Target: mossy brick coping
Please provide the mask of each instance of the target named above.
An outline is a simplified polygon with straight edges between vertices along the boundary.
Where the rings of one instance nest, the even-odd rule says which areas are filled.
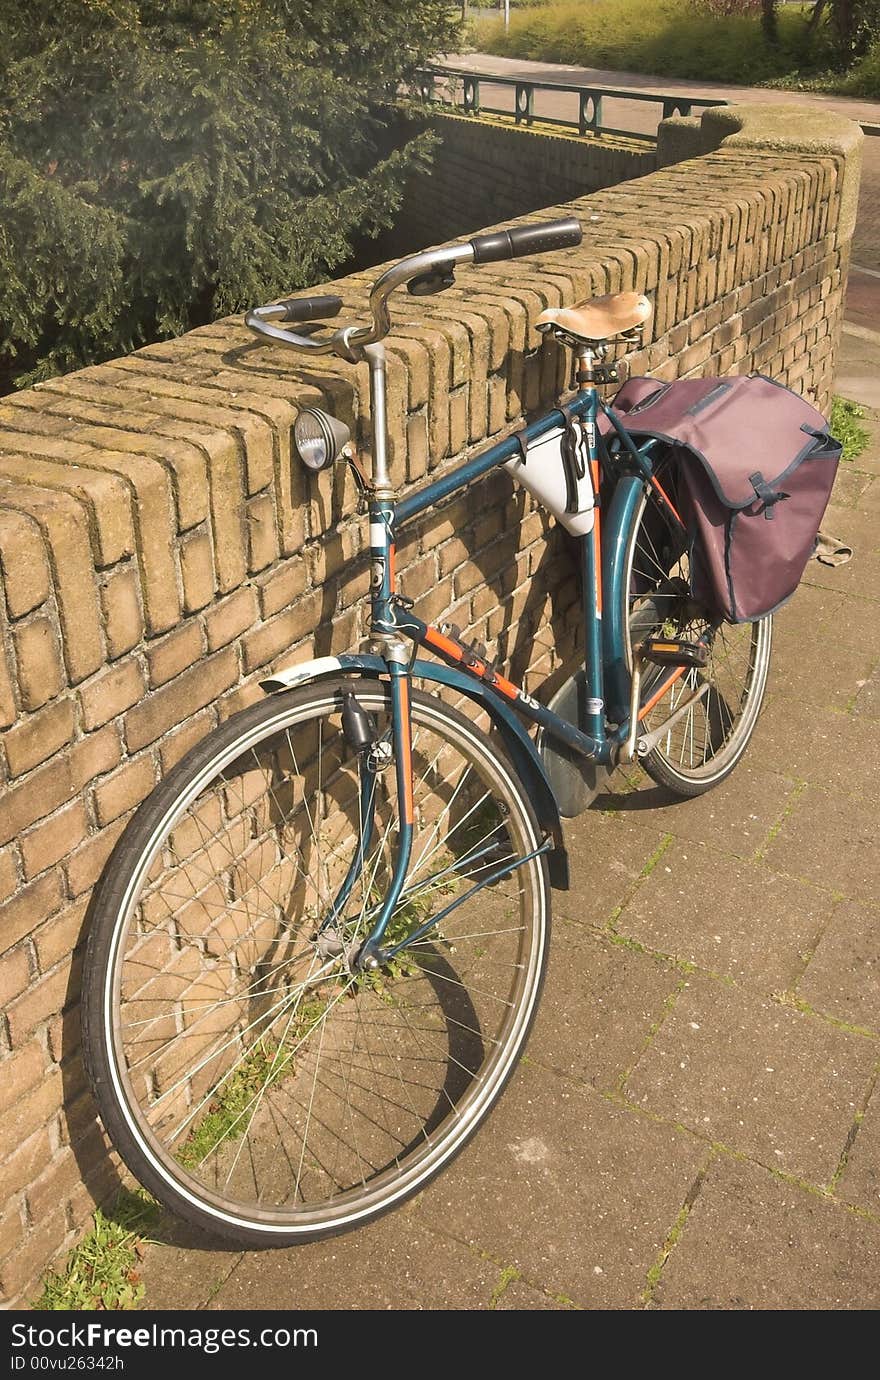
[[[0,747],[0,966],[10,1007],[0,1026],[0,1079],[16,1096],[0,1137],[0,1168],[14,1184],[0,1222],[0,1287],[9,1301],[27,1299],[42,1268],[74,1239],[96,1200],[111,1201],[120,1185],[117,1167],[94,1120],[79,1057],[78,964],[89,893],[127,818],[157,776],[224,717],[258,697],[257,681],[278,664],[357,647],[365,633],[363,605],[351,596],[365,587],[364,536],[354,485],[343,470],[307,479],[291,455],[291,426],[302,405],[325,404],[366,437],[367,370],[324,358],[316,364],[256,343],[236,317],[0,401],[0,729],[8,730]],[[625,151],[610,151],[625,182],[583,195],[589,141],[502,130],[507,148],[545,151],[546,174],[519,209],[537,219],[578,214],[585,238],[577,249],[460,271],[455,290],[431,299],[399,298],[388,343],[392,477],[405,493],[553,400],[566,382],[566,360],[534,327],[539,311],[603,292],[637,288],[651,295],[655,315],[630,369],[659,377],[761,370],[828,406],[847,275],[861,133],[840,118],[763,107],[709,110],[698,124],[669,120],[660,130],[661,168],[634,178]],[[576,571],[559,531],[499,472],[473,497],[457,500],[408,531],[398,549],[403,584],[412,569],[417,613],[452,620],[481,641],[532,691],[576,657],[580,623]],[[469,233],[507,217],[484,173],[499,128],[462,120],[452,183],[468,196]],[[334,282],[350,319],[363,315],[376,268]],[[413,190],[428,204],[431,180]],[[438,184],[451,175],[440,156]]]

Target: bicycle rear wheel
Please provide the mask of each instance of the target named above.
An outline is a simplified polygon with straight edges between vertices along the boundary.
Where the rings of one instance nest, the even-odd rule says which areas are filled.
[[[708,642],[709,655],[706,667],[686,669],[671,685],[669,668],[648,667],[643,681],[641,733],[648,735],[661,729],[678,709],[682,711],[640,762],[656,782],[686,798],[701,794],[726,778],[743,755],[755,726],[766,689],[772,641],[772,617],[742,624],[722,623],[719,627],[692,594],[687,538],[656,491],[650,487],[638,507],[629,540],[624,588],[624,625],[629,627],[629,657],[634,646],[649,636]],[[674,461],[664,457],[655,469],[656,476],[676,510],[684,512]]]
[[[342,730],[342,693],[351,690],[383,734],[391,724],[387,688],[379,683],[348,680],[274,696],[234,717],[186,756],[141,807],[118,844],[95,898],[84,989],[84,1042],[90,1079],[109,1135],[137,1178],[177,1214],[243,1244],[285,1244],[329,1235],[373,1218],[421,1188],[456,1154],[492,1108],[514,1068],[535,1012],[545,965],[548,922],[548,879],[535,816],[512,769],[485,734],[436,698],[412,694],[415,833],[409,873],[384,941],[391,945],[459,900],[439,923],[375,974],[352,972],[346,956],[374,924],[393,866],[398,825],[394,765],[371,775]],[[330,935],[319,930],[354,864],[354,883]],[[511,875],[472,892],[491,873],[519,860]],[[363,821],[373,814],[367,847],[360,851]]]

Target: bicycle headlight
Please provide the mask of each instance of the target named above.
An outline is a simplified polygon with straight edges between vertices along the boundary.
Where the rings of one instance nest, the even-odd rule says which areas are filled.
[[[351,438],[349,428],[337,419],[317,408],[307,408],[300,412],[294,424],[293,433],[297,451],[305,466],[314,471],[319,471],[331,465],[339,456]]]

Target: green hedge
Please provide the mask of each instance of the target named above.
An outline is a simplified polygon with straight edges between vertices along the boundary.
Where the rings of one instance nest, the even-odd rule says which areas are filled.
[[[405,178],[428,157],[432,137],[423,135],[394,149],[386,133],[399,84],[433,54],[454,49],[459,29],[446,0],[186,0],[0,0],[0,390],[107,357],[324,278],[349,257],[357,240],[389,226],[399,205]]]
[[[507,33],[501,20],[486,19],[474,25],[474,41],[477,49],[514,57],[702,80],[754,85],[800,72],[815,72],[833,66],[834,51],[829,30],[823,26],[811,40],[806,30],[810,6],[779,8],[779,45],[769,46],[762,37],[759,13],[719,18],[696,8],[689,0],[564,0],[512,14]]]

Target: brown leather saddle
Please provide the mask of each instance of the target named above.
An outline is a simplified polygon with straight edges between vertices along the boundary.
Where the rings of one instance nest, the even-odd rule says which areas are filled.
[[[579,342],[594,343],[630,333],[645,323],[652,315],[652,305],[642,293],[627,291],[586,300],[571,307],[546,309],[537,317],[536,328],[542,332],[552,331],[560,337]]]

